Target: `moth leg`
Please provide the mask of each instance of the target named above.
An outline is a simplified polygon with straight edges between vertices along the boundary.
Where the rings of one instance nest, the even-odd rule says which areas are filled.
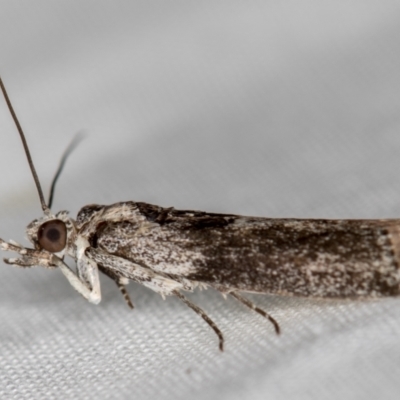
[[[255,305],[254,303],[238,294],[237,292],[230,292],[229,294],[236,299],[249,308],[255,311],[261,315],[269,320],[273,325],[275,329],[276,334],[280,335],[280,327],[276,320],[266,312]]]
[[[222,333],[215,323],[212,321],[202,309],[191,302],[184,296],[178,291],[174,290],[176,291],[171,292],[177,297],[184,303],[199,315],[203,318],[203,319],[214,331],[218,337],[219,339],[219,348],[222,352],[223,351],[224,343],[224,338]]]
[[[99,270],[114,281],[122,294],[128,306],[132,309],[134,309],[134,307],[129,295],[126,289],[126,283],[123,282],[124,278],[121,277],[109,270],[110,269],[102,268],[99,264],[98,266]]]
[[[93,279],[91,284],[83,280],[72,271],[63,261],[59,259],[60,260],[54,263],[58,266],[73,288],[79,292],[82,296],[90,302],[94,304],[98,304],[101,300],[100,286],[98,278],[98,271],[96,271],[97,267],[93,271],[90,275]]]
[[[118,276],[129,279],[149,288],[164,297],[173,294],[175,290],[183,289],[185,288],[183,284],[159,273],[157,273],[148,268],[144,267],[124,258],[110,254],[100,249],[88,248],[86,253],[94,263],[100,266],[101,270],[107,269]]]
[[[129,295],[126,289],[126,285],[123,284],[119,281],[115,281],[127,304],[131,309],[134,309],[134,307]]]

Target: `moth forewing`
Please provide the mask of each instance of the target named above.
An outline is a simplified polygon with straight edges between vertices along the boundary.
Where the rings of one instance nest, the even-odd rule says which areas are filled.
[[[399,248],[399,220],[325,220],[271,219],[175,210],[143,203],[125,202],[107,206],[92,206],[92,214],[85,207],[78,215],[78,221],[87,226],[86,237],[91,245],[90,251],[93,256],[99,251],[134,262],[162,275],[190,285],[182,288],[189,291],[199,284],[211,286],[226,293],[238,290],[252,292],[320,297],[377,297],[398,295],[400,291]],[[122,210],[118,221],[117,211]]]

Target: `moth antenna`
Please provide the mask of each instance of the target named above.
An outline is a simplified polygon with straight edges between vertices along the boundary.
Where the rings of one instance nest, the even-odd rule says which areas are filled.
[[[55,189],[55,186],[61,173],[63,169],[67,159],[69,156],[86,135],[81,131],[75,135],[75,136],[70,143],[64,152],[61,158],[58,168],[54,177],[52,181],[49,196],[48,204],[48,208],[51,209],[51,208],[53,201]]]
[[[50,214],[50,209],[46,204],[40,182],[33,163],[24,133],[19,122],[12,105],[0,75],[0,85],[5,99],[10,112],[16,125],[18,131],[23,144],[28,163],[32,173],[34,181],[35,182],[39,197],[41,203],[42,209],[46,214]]]

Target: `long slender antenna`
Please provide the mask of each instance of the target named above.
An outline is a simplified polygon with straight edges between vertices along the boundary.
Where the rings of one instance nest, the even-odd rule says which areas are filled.
[[[64,167],[65,163],[67,159],[71,153],[77,146],[84,137],[85,136],[83,132],[78,132],[68,146],[64,152],[61,159],[57,170],[52,182],[49,197],[48,203],[48,208],[50,209],[52,205],[56,183]]]
[[[46,204],[38,176],[35,169],[30,153],[24,134],[13,108],[2,80],[0,75],[0,86],[11,114],[15,123],[21,138],[29,165],[36,185],[39,197],[41,203],[42,209],[45,213],[50,213],[50,209]]]

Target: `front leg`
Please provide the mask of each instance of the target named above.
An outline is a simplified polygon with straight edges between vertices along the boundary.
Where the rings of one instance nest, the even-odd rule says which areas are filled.
[[[81,266],[86,265],[90,271],[95,286],[91,286],[87,281],[82,279],[78,276],[60,259],[58,259],[55,266],[58,266],[71,285],[76,290],[85,298],[90,302],[94,304],[98,304],[101,300],[101,295],[98,274],[97,266],[93,263],[94,265],[87,264],[82,261]]]
[[[101,293],[99,275],[98,267],[95,261],[88,257],[86,253],[90,246],[89,242],[81,236],[78,236],[75,242],[76,249],[75,258],[76,259],[77,275],[75,275],[71,269],[66,270],[64,267],[62,271],[69,281],[71,285],[89,301],[94,304],[100,303],[101,299]]]

